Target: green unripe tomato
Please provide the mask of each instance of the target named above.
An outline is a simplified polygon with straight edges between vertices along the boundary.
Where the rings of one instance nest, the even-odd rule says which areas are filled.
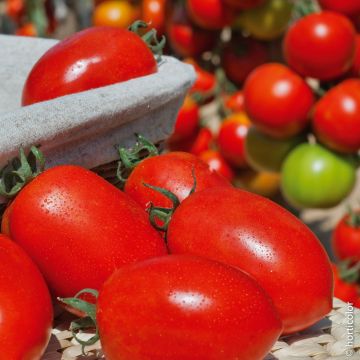
[[[281,168],[284,161],[289,152],[300,143],[305,141],[305,136],[300,135],[287,139],[277,139],[269,136],[256,129],[255,127],[251,127],[247,134],[245,142],[245,153],[248,164],[255,170],[260,171],[275,172],[277,173],[281,171]]]
[[[263,5],[243,11],[235,21],[234,28],[242,28],[251,34],[255,38],[261,40],[272,40],[282,35],[285,31],[290,20],[293,6],[288,0],[267,0]]]
[[[299,208],[329,208],[338,204],[350,193],[354,186],[356,179],[356,164],[353,157],[348,157],[340,155],[317,144],[310,144],[306,143],[298,146],[287,156],[282,167],[281,180],[281,190],[286,200],[293,206]]]

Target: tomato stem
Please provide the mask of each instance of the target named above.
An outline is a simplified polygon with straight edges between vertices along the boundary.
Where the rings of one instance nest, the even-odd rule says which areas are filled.
[[[141,29],[147,28],[149,26],[145,21],[138,20],[128,27],[129,31],[133,32],[141,37],[142,39],[153,53],[156,57],[157,62],[160,62],[162,60],[163,50],[165,46],[166,42],[165,36],[162,36],[160,41],[157,36],[157,29],[152,29],[141,36]]]
[[[120,159],[118,163],[117,171],[116,175],[119,180],[122,188],[123,187],[132,170],[144,159],[159,155],[159,152],[156,146],[151,142],[141,135],[137,133],[137,141],[135,145],[132,149],[120,147],[118,150]]]
[[[91,303],[79,298],[83,294],[91,294],[96,300],[98,297],[98,291],[93,289],[84,289],[79,292],[72,298],[58,298],[58,300],[69,306],[86,314],[87,316],[73,321],[71,322],[70,329],[74,338],[82,347],[82,351],[85,356],[85,347],[95,344],[99,339],[99,335],[96,318],[96,304]],[[93,328],[97,329],[93,337],[86,341],[81,340],[77,335],[82,330],[89,329],[93,329]]]
[[[351,259],[340,262],[338,265],[339,273],[340,278],[344,281],[348,283],[355,283],[359,280],[360,276],[360,262],[358,262],[352,266],[350,266],[351,262]]]
[[[16,196],[20,192],[23,187],[37,176],[44,170],[45,164],[45,159],[41,151],[37,147],[33,146],[30,149],[29,154],[26,156],[23,148],[21,147],[19,151],[19,157],[16,157],[0,170],[0,195],[10,199]]]
[[[160,187],[154,186],[143,182],[143,185],[166,196],[172,203],[172,208],[157,207],[150,203],[150,207],[146,210],[150,213],[149,214],[150,221],[153,227],[158,230],[166,233],[173,214],[180,204],[180,200],[175,194],[168,190]],[[192,195],[196,190],[197,182],[194,169],[192,169],[192,176],[194,181],[191,189],[188,196]],[[161,221],[162,225],[157,224],[157,220]]]

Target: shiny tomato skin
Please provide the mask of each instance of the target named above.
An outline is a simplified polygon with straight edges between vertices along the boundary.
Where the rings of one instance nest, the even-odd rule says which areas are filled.
[[[143,160],[132,172],[126,182],[124,190],[127,194],[140,204],[143,209],[147,208],[150,202],[157,206],[164,207],[172,207],[171,201],[161,194],[144,186],[144,183],[163,188],[172,192],[182,201],[188,196],[194,184],[194,180],[192,174],[193,170],[196,178],[196,191],[200,191],[212,187],[230,187],[230,183],[226,179],[209,169],[208,165],[193,154],[182,152],[172,152],[153,157]]]
[[[166,9],[167,0],[143,0],[141,7],[142,16],[142,20],[149,24],[151,28],[155,28],[159,34],[163,34],[165,31]]]
[[[122,0],[124,1],[107,0],[96,6],[93,16],[93,24],[96,26],[110,26],[124,28],[128,27],[139,17],[139,13],[138,9],[127,1]]]
[[[1,296],[0,307],[1,320],[0,323],[0,335],[1,359],[22,360],[36,360],[40,359],[45,350],[50,338],[52,327],[53,311],[51,299],[50,295],[43,278],[36,266],[21,248],[7,237],[0,234],[0,298]]]
[[[241,86],[251,72],[253,70],[259,66],[269,61],[269,57],[268,52],[265,46],[259,42],[250,38],[234,38],[225,48],[222,57],[222,64],[225,72],[228,78],[237,85]]]
[[[356,153],[360,148],[360,79],[348,79],[328,91],[318,102],[315,107],[312,124],[317,137],[330,148],[339,152],[348,153]]]
[[[360,298],[360,286],[355,283],[349,283],[342,279],[339,273],[337,266],[334,264],[332,264],[333,273],[334,277],[334,296],[339,299],[345,302],[353,304],[359,304]]]
[[[166,248],[158,233],[151,227],[148,216],[132,199],[96,174],[78,166],[59,166],[45,171],[24,188],[15,199],[10,216],[10,231],[12,239],[24,248],[40,269],[54,295],[64,297],[74,296],[77,292],[85,288],[99,289],[115,269],[128,263],[166,254]]]
[[[250,118],[255,126],[268,135],[280,138],[288,138],[301,132],[309,124],[309,114],[315,100],[314,94],[305,81],[300,76],[284,65],[276,63],[267,63],[255,69],[246,80],[244,88],[245,109]]]
[[[345,15],[350,16],[358,15],[360,12],[360,2],[356,0],[319,0],[319,3],[322,9],[327,10],[333,11],[339,13],[341,13]]]
[[[349,19],[342,15],[334,12],[324,11],[323,12],[310,14],[302,18],[293,24],[286,34],[284,41],[284,55],[287,62],[293,69],[303,76],[315,78],[321,80],[330,80],[340,76],[350,69],[354,58],[356,41],[356,35],[354,27]]]
[[[224,27],[230,25],[234,18],[233,9],[227,7],[222,0],[186,0],[186,7],[189,14],[194,23],[203,28],[211,30],[220,30]]]
[[[219,151],[213,150],[207,150],[199,154],[199,158],[209,165],[208,166],[211,170],[216,172],[228,180],[231,181],[234,179],[235,175],[234,171],[232,169],[220,153]]]
[[[245,152],[245,143],[247,135],[251,125],[251,123],[249,119],[245,113],[235,113],[230,116],[223,121],[220,127],[217,142],[220,152],[226,161],[233,166],[240,168],[244,168],[248,167]]]
[[[353,158],[340,155],[318,144],[303,143],[292,149],[285,159],[281,171],[281,184],[282,192],[285,198],[293,207],[300,208],[330,208],[336,206],[348,196],[352,190],[356,182],[356,165]]]
[[[215,360],[262,360],[278,337],[282,328],[280,320],[268,295],[254,280],[244,273],[232,267],[200,257],[172,255],[142,262],[123,268],[114,273],[105,284],[99,295],[97,317],[101,341],[106,358],[110,360],[196,360],[200,359]]]
[[[319,320],[332,309],[332,293],[333,283],[331,266],[327,254],[316,236],[298,219],[282,207],[265,198],[239,189],[222,187],[204,190],[189,197],[177,208],[170,222],[167,234],[168,246],[171,253],[190,253],[223,262],[239,268],[252,276],[268,292],[278,310],[284,325],[284,333],[290,333],[304,329]]]
[[[350,214],[347,214],[342,218],[336,226],[333,232],[332,237],[332,248],[334,252],[338,259],[343,260],[351,259],[355,262],[360,261],[360,227],[355,225],[350,224]],[[360,211],[357,211],[356,215],[359,217]]]
[[[56,98],[62,96],[108,85],[151,74],[157,72],[157,66],[154,56],[145,43],[139,36],[125,29],[109,27],[94,27],[82,31],[57,44],[46,52],[38,61],[29,74],[23,89],[22,105],[27,105]]]

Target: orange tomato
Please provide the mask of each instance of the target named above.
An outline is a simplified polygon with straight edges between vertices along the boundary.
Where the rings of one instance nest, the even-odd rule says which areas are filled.
[[[132,24],[136,19],[140,17],[139,9],[135,6],[124,0],[122,1],[109,0],[101,3],[95,9],[93,17],[93,24],[96,26],[111,26],[115,27],[126,28]]]
[[[33,37],[37,36],[38,33],[37,32],[36,26],[32,23],[26,23],[26,24],[22,26],[16,30],[15,34],[19,36],[26,36]]]

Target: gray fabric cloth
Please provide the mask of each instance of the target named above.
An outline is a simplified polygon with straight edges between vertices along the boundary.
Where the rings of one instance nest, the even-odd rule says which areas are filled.
[[[105,87],[63,97],[25,107],[20,106],[22,88],[28,73],[39,57],[50,47],[57,42],[53,40],[35,39],[0,35],[0,167],[9,159],[16,155],[20,146],[28,147],[34,144],[40,145],[46,156],[48,166],[66,163],[76,164],[91,168],[110,162],[117,158],[116,144],[127,146],[134,143],[135,139],[134,133],[140,133],[156,143],[167,138],[171,132],[179,109],[183,101],[186,92],[196,78],[192,67],[170,57],[164,57],[156,74]]]

